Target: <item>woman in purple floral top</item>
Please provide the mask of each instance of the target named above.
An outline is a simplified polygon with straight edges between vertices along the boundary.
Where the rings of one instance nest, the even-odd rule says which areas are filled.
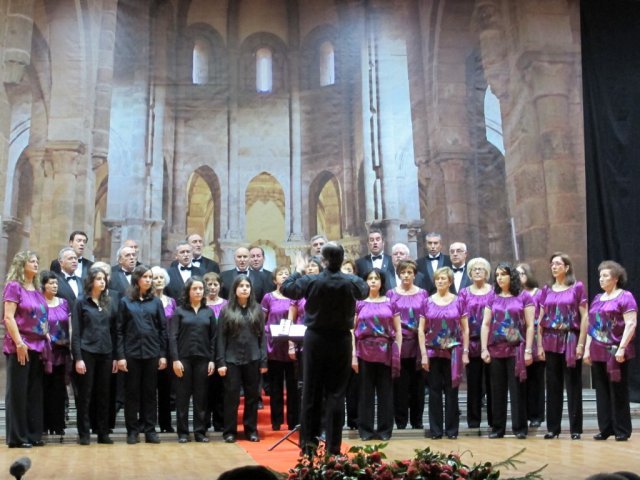
[[[157,370],[158,419],[158,424],[161,432],[166,433],[172,433],[176,430],[172,427],[171,410],[171,382],[175,375],[170,367],[162,370]],[[153,285],[155,296],[161,300],[163,305],[166,322],[165,331],[170,331],[170,323],[177,306],[176,300],[166,295],[163,291],[169,282],[169,276],[167,271],[163,268],[159,266],[153,266],[151,270],[153,277]],[[168,358],[168,364],[172,365],[172,359]],[[167,355],[170,357],[169,350],[167,347]]]
[[[11,264],[4,289],[4,318],[6,330],[3,345],[3,351],[6,357],[6,395],[5,399],[6,419],[6,442],[10,448],[28,448],[45,445],[42,440],[43,424],[43,386],[44,364],[51,352],[47,318],[48,308],[46,300],[39,288],[38,266],[39,262],[37,254],[31,251],[22,251],[15,255]]]
[[[401,283],[387,294],[391,301],[394,314],[400,320],[402,333],[401,366],[400,376],[394,382],[394,405],[396,425],[398,429],[405,429],[409,420],[413,429],[423,429],[425,374],[420,365],[420,352],[418,338],[419,321],[423,315],[423,306],[428,296],[427,292],[414,284],[417,268],[416,263],[412,260],[401,260],[396,267]]]
[[[289,266],[279,266],[273,273],[273,277],[276,288],[273,292],[267,293],[263,298],[261,303],[262,309],[265,314],[265,330],[267,341],[268,372],[270,392],[271,420],[273,430],[280,430],[284,420],[284,393],[286,387],[286,417],[288,429],[292,430],[298,424],[300,400],[298,393],[297,379],[295,363],[289,355],[289,341],[275,340],[271,334],[271,325],[280,325],[281,321],[288,318],[291,300],[281,294],[280,289],[285,280],[290,276]]]
[[[599,433],[594,436],[594,440],[606,440],[609,436],[615,435],[615,441],[625,441],[631,436],[632,428],[629,399],[628,379],[629,371],[629,360],[635,357],[635,352],[633,340],[637,323],[637,305],[632,293],[623,289],[626,282],[626,270],[614,261],[604,261],[597,267],[600,273],[599,282],[604,293],[597,295],[592,302],[589,312],[588,333],[584,356],[585,364],[591,364],[593,384],[596,391],[596,398]]]
[[[530,294],[523,290],[516,269],[504,261],[495,268],[494,297],[485,310],[481,332],[481,358],[490,365],[493,417],[492,431],[489,435],[490,439],[501,438],[505,435],[507,414],[507,392],[511,401],[512,430],[518,439],[525,439],[528,432],[524,383],[526,379],[526,367],[532,363],[532,355],[534,304]],[[525,341],[525,349],[520,348]]]
[[[489,280],[491,271],[490,263],[484,258],[478,257],[467,262],[467,273],[473,282],[473,284],[461,290],[459,294],[459,298],[463,305],[468,319],[469,331],[469,362],[466,367],[467,389],[467,423],[469,428],[479,428],[481,421],[483,386],[487,396],[487,425],[492,426],[491,394],[489,372],[489,365],[485,364],[480,357],[481,350],[480,341],[480,335],[485,306],[489,304],[494,294]]]
[[[384,293],[385,273],[375,268],[366,274],[365,278],[369,287],[369,295],[367,299],[356,303],[356,313],[354,327],[353,369],[358,373],[359,381],[358,424],[359,433],[362,440],[378,439],[385,441],[391,438],[394,422],[392,374],[394,363],[399,374],[399,353],[401,348],[402,336],[399,318],[393,315],[391,303]],[[378,400],[377,405],[377,430],[374,429],[374,412],[376,395]]]
[[[563,402],[563,383],[566,388],[571,438],[575,440],[580,439],[583,428],[582,393],[582,359],[586,338],[587,316],[587,300],[583,284],[575,280],[572,262],[568,255],[557,251],[550,258],[551,273],[554,280],[552,285],[544,288],[540,298],[541,309],[538,330],[538,357],[546,362],[546,396],[547,430],[544,439],[556,438],[560,433]]]
[[[40,279],[41,287],[48,306],[48,316],[49,330],[52,346],[52,372],[44,375],[44,382],[43,387],[45,400],[44,405],[44,426],[43,431],[53,435],[59,435],[62,443],[65,426],[65,413],[66,385],[70,383],[70,378],[72,367],[69,330],[70,318],[70,312],[69,305],[65,299],[57,297],[58,287],[58,278],[54,272],[46,270],[41,272]]]
[[[452,268],[442,267],[434,272],[435,293],[427,299],[424,308],[424,318],[421,318],[418,332],[422,367],[429,372],[428,378],[429,390],[429,419],[430,435],[432,439],[441,439],[444,432],[450,440],[458,437],[459,421],[458,388],[462,378],[463,366],[469,364],[469,328],[464,306],[457,296],[449,291],[454,279]],[[443,428],[443,394],[444,398],[444,431]]]

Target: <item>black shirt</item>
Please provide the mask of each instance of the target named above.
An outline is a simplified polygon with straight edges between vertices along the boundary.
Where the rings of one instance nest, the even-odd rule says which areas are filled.
[[[167,339],[165,329],[166,322],[162,302],[159,298],[153,297],[143,300],[133,300],[128,297],[123,297],[120,301],[117,328],[117,359],[133,358],[138,359],[160,358],[166,357],[167,345]]]
[[[178,307],[171,318],[171,331],[169,337],[169,343],[171,351],[171,356],[174,361],[187,357],[203,357],[208,359],[213,362],[215,358],[216,332],[216,320],[213,311],[208,307],[200,307],[197,313],[191,306],[187,307]]]
[[[304,323],[309,329],[323,331],[348,331],[353,329],[356,301],[366,299],[369,292],[368,286],[364,280],[354,275],[344,274],[340,271],[334,272],[326,270],[316,275],[305,275],[295,272],[287,278],[281,288],[283,295],[292,299],[306,298]]]
[[[115,354],[116,321],[117,307],[112,300],[107,308],[101,308],[90,298],[84,297],[77,300],[72,313],[72,325],[71,346],[74,359],[76,361],[82,360],[82,350],[96,354]]]
[[[225,367],[229,363],[239,365],[243,365],[253,361],[260,361],[260,368],[267,368],[267,355],[266,340],[264,332],[264,317],[260,309],[261,318],[260,333],[259,337],[251,330],[248,318],[248,310],[245,308],[241,309],[244,320],[241,324],[238,332],[232,336],[227,335],[225,331],[225,325],[227,322],[227,305],[221,310],[218,321],[216,357],[217,359],[216,364],[217,368]]]

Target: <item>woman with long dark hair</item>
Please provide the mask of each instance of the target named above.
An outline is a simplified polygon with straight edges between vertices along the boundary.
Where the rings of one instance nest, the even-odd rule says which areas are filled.
[[[390,300],[385,296],[385,273],[379,269],[375,268],[365,274],[365,278],[369,288],[369,294],[366,300],[357,301],[354,328],[353,366],[359,377],[358,427],[361,440],[379,439],[385,441],[391,438],[394,420],[393,399],[393,384],[392,373],[395,363],[395,370],[399,375],[402,334],[399,317],[394,316]],[[377,398],[377,430],[374,426],[376,398]]]
[[[223,440],[228,443],[235,443],[237,435],[237,415],[240,398],[240,389],[244,390],[244,408],[243,421],[245,438],[253,442],[258,442],[257,419],[260,379],[260,375],[267,372],[267,357],[266,340],[264,332],[264,313],[255,298],[250,279],[247,275],[241,274],[234,279],[229,292],[228,304],[222,309],[218,322],[217,351],[216,355],[219,374],[224,378],[225,390]]]
[[[10,448],[28,448],[45,445],[42,440],[43,424],[43,388],[44,363],[50,348],[47,319],[48,309],[46,301],[40,290],[38,273],[39,261],[37,254],[31,251],[22,251],[15,255],[9,269],[4,290],[4,319],[6,331],[4,338],[3,349],[7,361],[6,394],[5,400],[6,412],[6,442]]]
[[[494,274],[494,296],[485,309],[481,333],[481,357],[485,363],[490,364],[493,420],[492,431],[489,435],[491,439],[503,437],[506,429],[507,409],[507,397],[511,399],[512,430],[518,439],[526,439],[528,431],[524,382],[526,378],[526,367],[532,363],[532,354],[534,303],[529,293],[522,288],[517,270],[508,263],[502,261],[496,268]],[[520,346],[524,341],[525,345],[524,351]]]
[[[208,414],[211,418],[207,417],[207,425],[213,426],[214,431],[218,432],[223,430],[224,407],[224,385],[222,377],[221,378],[216,369],[214,373],[209,379],[208,402]],[[227,300],[219,296],[222,289],[222,282],[219,274],[215,272],[208,272],[203,277],[205,288],[206,303],[208,308],[212,309],[217,325],[220,313],[223,307],[228,303]]]
[[[72,318],[72,333],[71,344],[75,367],[78,395],[77,402],[77,425],[80,445],[90,445],[90,414],[89,409],[93,393],[95,397],[95,426],[98,436],[98,443],[109,444],[113,443],[109,436],[109,406],[111,379],[111,374],[117,372],[117,364],[115,358],[115,350],[116,340],[115,336],[117,311],[110,298],[107,287],[107,274],[101,268],[91,268],[84,282],[84,296],[78,299],[74,307]]]
[[[46,270],[41,272],[40,279],[41,287],[48,306],[48,328],[52,346],[52,372],[44,375],[44,382],[43,386],[45,398],[44,407],[44,427],[43,431],[60,436],[60,440],[62,443],[65,427],[65,415],[66,385],[70,382],[71,366],[70,339],[69,333],[70,317],[69,303],[63,298],[57,297],[58,287],[58,278],[54,272]]]
[[[213,312],[206,304],[204,281],[199,277],[190,277],[185,283],[181,304],[176,310],[172,319],[169,339],[174,372],[177,377],[176,388],[176,408],[178,439],[179,443],[187,443],[189,434],[188,419],[190,399],[193,395],[193,429],[195,442],[208,442],[206,422],[208,387],[208,379],[214,372],[216,328],[216,320]]]
[[[575,440],[580,439],[583,428],[582,389],[582,356],[584,352],[587,333],[587,319],[588,305],[584,285],[575,279],[572,263],[569,256],[561,252],[554,252],[550,258],[550,268],[553,281],[551,285],[544,288],[540,300],[541,309],[538,330],[538,355],[540,359],[545,360],[547,432],[543,438],[550,439],[558,437],[560,433],[563,404],[563,393],[566,385],[567,400],[571,438]]]
[[[127,373],[125,381],[125,423],[127,430],[127,444],[138,444],[138,434],[141,429],[144,434],[146,443],[160,443],[160,439],[155,429],[157,414],[156,389],[157,385],[157,371],[167,368],[166,352],[167,348],[166,323],[163,303],[154,295],[153,282],[153,273],[147,265],[138,265],[133,271],[131,277],[131,287],[127,295],[121,299],[118,314],[117,337],[118,369]]]

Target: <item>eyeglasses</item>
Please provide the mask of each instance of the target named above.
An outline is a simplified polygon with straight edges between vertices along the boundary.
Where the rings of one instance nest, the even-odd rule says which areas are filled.
[[[564,266],[566,265],[562,262],[561,262],[555,261],[557,262],[551,262],[550,265],[553,266]]]
[[[450,252],[451,254],[456,253],[465,253],[466,251],[462,249],[451,249]]]
[[[485,270],[484,268],[480,267],[475,267],[470,270],[473,272],[484,272]]]

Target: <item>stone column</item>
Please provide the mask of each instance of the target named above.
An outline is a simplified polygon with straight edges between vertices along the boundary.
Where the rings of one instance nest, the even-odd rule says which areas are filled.
[[[3,58],[2,79],[4,83],[15,84],[19,83],[23,76],[25,67],[30,64],[33,26],[33,13],[35,0],[6,1],[6,29],[3,29],[4,37],[1,41],[4,47]]]
[[[466,171],[468,163],[467,159],[461,155],[459,156],[439,158],[437,162],[443,172],[446,215],[448,227],[448,234],[449,242],[460,241],[467,242],[469,237],[469,225],[467,199],[466,193],[467,185]]]

